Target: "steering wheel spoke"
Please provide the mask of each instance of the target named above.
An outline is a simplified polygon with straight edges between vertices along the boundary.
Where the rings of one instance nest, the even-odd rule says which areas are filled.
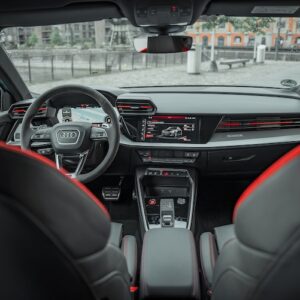
[[[107,128],[100,127],[102,128],[96,127],[92,127],[90,137],[91,140],[96,141],[108,141],[109,137],[109,127]]]
[[[31,142],[50,142],[51,140],[51,133],[52,129],[50,128],[44,128],[42,129],[32,130],[31,138]]]
[[[84,152],[83,152],[78,155],[78,159],[79,159],[77,166],[74,172],[68,173],[66,174],[68,175],[72,178],[77,178],[80,174],[82,171],[85,165],[88,155],[89,151],[88,150]],[[55,153],[55,160],[57,169],[62,169],[63,167],[63,160],[68,157],[67,155],[63,154],[59,154]]]

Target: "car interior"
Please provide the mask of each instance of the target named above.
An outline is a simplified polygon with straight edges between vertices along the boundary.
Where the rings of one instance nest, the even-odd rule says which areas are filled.
[[[271,87],[262,82],[259,86],[239,85],[169,85],[168,78],[159,86],[119,86],[117,81],[96,86],[74,83],[58,84],[40,93],[32,92],[10,59],[8,52],[0,45],[0,278],[0,298],[4,300],[62,300],[195,299],[235,300],[258,299],[300,299],[300,176],[300,86],[284,87]],[[159,53],[194,51],[192,39],[178,34],[202,17],[226,16],[235,17],[300,17],[300,0],[92,0],[9,0],[0,3],[0,25],[2,29],[19,26],[43,26],[110,19],[127,19],[131,25],[157,37],[148,39],[148,45],[140,52]],[[97,115],[97,121],[86,121],[78,116],[87,109],[91,115]],[[295,62],[290,68],[299,68]]]

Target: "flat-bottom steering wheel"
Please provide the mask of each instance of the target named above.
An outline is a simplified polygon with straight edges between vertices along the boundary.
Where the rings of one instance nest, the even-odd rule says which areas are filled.
[[[55,154],[56,165],[58,169],[62,168],[63,157],[78,156],[79,160],[75,172],[71,173],[70,176],[77,179],[82,182],[89,182],[104,173],[113,161],[118,151],[120,139],[120,129],[118,115],[114,108],[104,95],[97,91],[91,88],[79,85],[63,85],[49,90],[40,95],[31,105],[28,109],[23,119],[21,133],[21,145],[22,149],[31,149],[31,143],[40,139],[41,136],[50,141]],[[111,119],[111,123],[101,127],[93,127],[91,123],[83,122],[75,122],[59,123],[51,127],[35,130],[31,129],[31,122],[33,118],[37,113],[40,107],[47,101],[54,99],[59,96],[70,95],[71,93],[90,97],[96,102]],[[96,141],[108,141],[108,150],[106,155],[102,161],[91,171],[81,174],[85,164],[87,157],[92,145]]]

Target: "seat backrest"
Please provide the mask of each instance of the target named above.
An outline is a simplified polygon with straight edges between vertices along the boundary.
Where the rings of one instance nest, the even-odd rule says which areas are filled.
[[[95,299],[130,299],[129,278],[125,259],[120,250],[107,242],[110,234],[110,223],[109,214],[99,200],[80,183],[71,179],[57,170],[51,161],[32,152],[19,150],[15,147],[10,147],[0,142],[0,267],[0,299],[28,299],[32,300],[39,299],[47,300],[60,299],[84,300]]]
[[[300,274],[300,146],[298,146],[281,158],[256,179],[244,192],[237,203],[234,214],[236,237],[228,242],[223,248],[217,261],[213,281],[213,299],[232,300],[257,299],[261,300],[270,299],[274,300],[281,299],[300,299],[300,286],[299,282]]]

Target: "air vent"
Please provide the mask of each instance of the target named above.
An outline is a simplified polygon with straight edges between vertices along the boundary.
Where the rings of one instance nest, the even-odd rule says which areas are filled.
[[[223,118],[223,119],[218,126],[216,132],[224,132],[245,131],[268,130],[283,129],[300,128],[300,116],[294,117],[286,117],[277,116],[273,117],[240,118],[232,117],[231,118],[227,117]]]
[[[9,112],[12,118],[15,119],[23,118],[27,110],[30,105],[31,104],[25,104],[21,105],[15,105],[11,106],[10,111],[11,112]],[[47,108],[45,104],[41,107],[40,107],[35,117],[42,117],[46,116],[47,110]]]
[[[150,115],[155,113],[156,109],[155,105],[154,105],[150,99],[146,98],[143,96],[139,97],[135,97],[131,96],[133,98],[128,98],[126,99],[122,94],[122,96],[118,98],[116,102],[116,106],[121,115],[134,115],[138,114],[143,115]]]

